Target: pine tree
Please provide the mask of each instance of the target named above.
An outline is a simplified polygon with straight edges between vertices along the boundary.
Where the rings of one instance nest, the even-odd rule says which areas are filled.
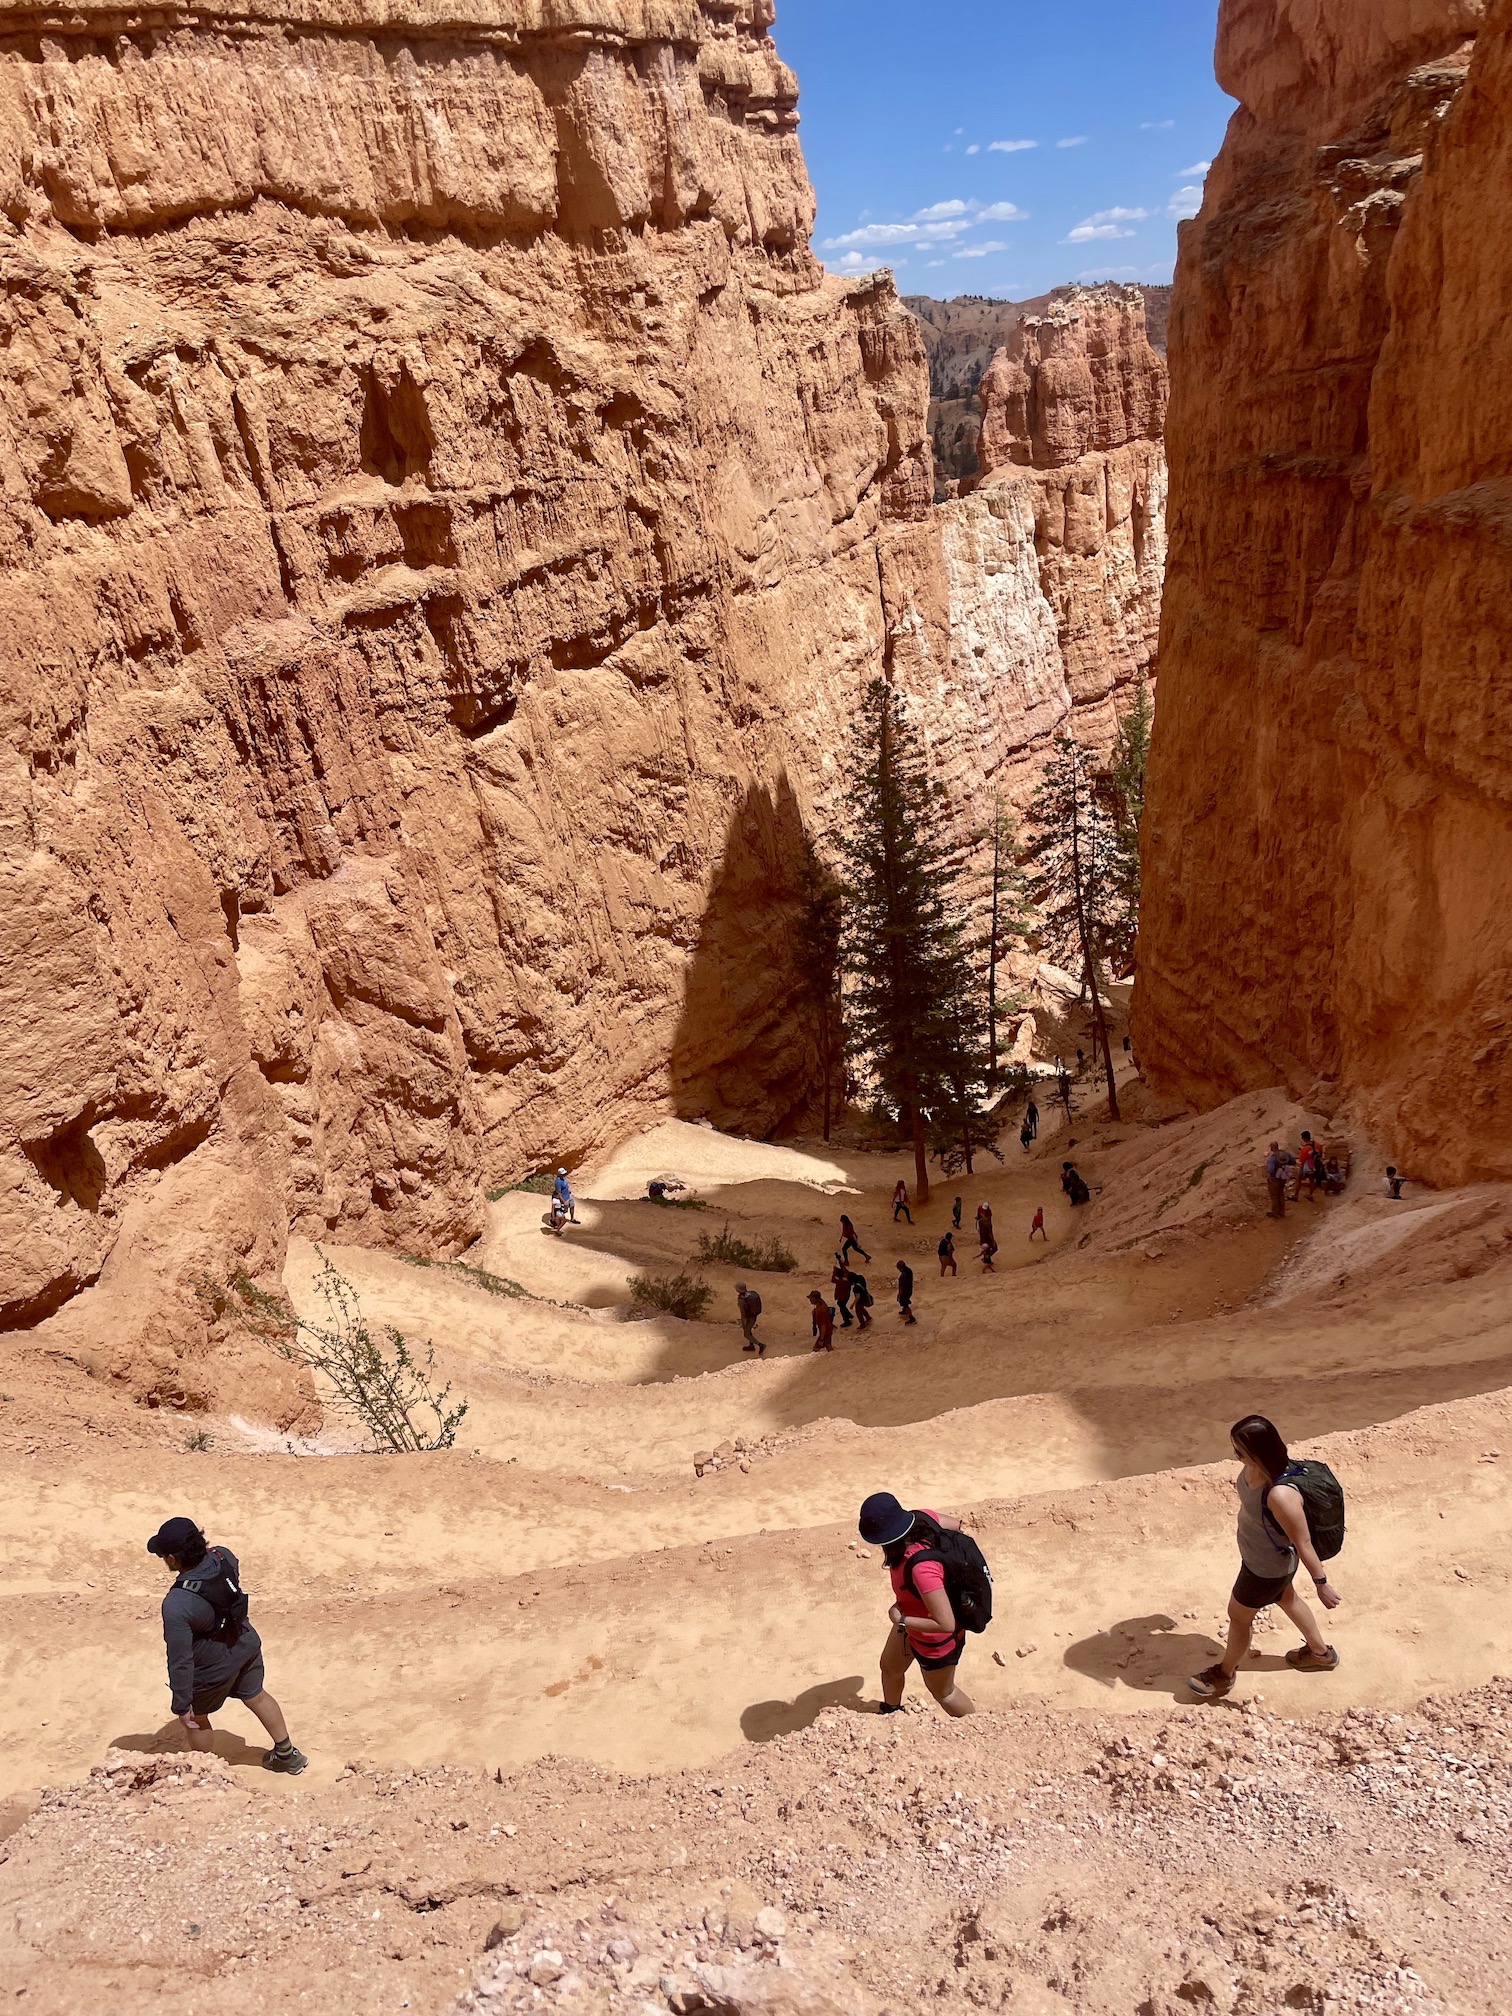
[[[1042,938],[1054,958],[1080,964],[1083,986],[1090,992],[1095,1040],[1102,1056],[1107,1081],[1110,1118],[1120,1118],[1112,1054],[1099,983],[1098,963],[1107,957],[1113,935],[1112,922],[1115,907],[1113,833],[1110,818],[1097,799],[1083,750],[1065,733],[1058,740],[1028,814],[1035,834],[1026,855],[1036,865],[1029,892],[1042,915]]]
[[[927,1133],[931,1116],[976,1098],[981,1081],[972,1032],[982,1024],[967,1008],[971,986],[958,863],[947,846],[941,792],[928,778],[919,740],[896,693],[879,677],[867,687],[856,722],[856,744],[866,752],[846,795],[844,832],[839,844],[848,874],[847,968],[853,977],[849,997],[851,1039],[913,1138],[917,1201],[928,1200]]]
[[[1004,1004],[998,970],[1015,942],[1027,937],[1030,927],[1024,875],[1020,866],[1017,829],[1011,812],[1000,797],[995,797],[993,822],[989,831],[991,854],[989,923],[987,942],[987,1038],[988,1048],[987,1091],[996,1092],[1000,1076],[998,1026]]]
[[[1113,824],[1112,867],[1113,914],[1110,950],[1114,964],[1121,973],[1132,971],[1135,961],[1140,895],[1140,838],[1154,711],[1147,678],[1141,668],[1136,681],[1132,703],[1120,723],[1108,779]]]
[[[844,924],[844,892],[838,880],[808,847],[800,870],[798,915],[795,928],[794,955],[804,1002],[814,1024],[823,1086],[823,1139],[831,1138],[834,1079],[837,1068],[843,1064],[845,1049],[841,993],[841,952]]]

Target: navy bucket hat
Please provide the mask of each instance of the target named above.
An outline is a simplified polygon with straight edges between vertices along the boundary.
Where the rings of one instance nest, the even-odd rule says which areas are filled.
[[[868,1545],[886,1547],[904,1538],[913,1526],[915,1515],[904,1508],[892,1493],[880,1492],[869,1496],[860,1509],[859,1530],[861,1537]]]

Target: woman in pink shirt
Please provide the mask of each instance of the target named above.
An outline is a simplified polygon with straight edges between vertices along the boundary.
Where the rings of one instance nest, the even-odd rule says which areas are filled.
[[[895,1600],[889,1611],[891,1629],[881,1655],[882,1714],[900,1712],[908,1666],[917,1662],[928,1690],[948,1715],[961,1718],[974,1712],[974,1703],[957,1685],[956,1674],[965,1636],[957,1622],[946,1587],[944,1566],[932,1548],[940,1532],[962,1530],[960,1519],[926,1510],[908,1512],[891,1493],[875,1493],[862,1505],[858,1529],[865,1544],[880,1547],[891,1578]]]

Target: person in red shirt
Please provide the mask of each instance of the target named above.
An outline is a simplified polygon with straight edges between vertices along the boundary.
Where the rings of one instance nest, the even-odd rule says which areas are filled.
[[[1029,1236],[1031,1243],[1035,1236],[1040,1236],[1048,1245],[1048,1235],[1046,1230],[1043,1207],[1036,1207]]]
[[[834,1351],[833,1336],[835,1324],[835,1309],[825,1301],[820,1290],[809,1291],[808,1298],[812,1307],[811,1325],[814,1338],[813,1351]]]
[[[866,1545],[880,1547],[890,1575],[895,1599],[889,1611],[890,1631],[879,1661],[883,1698],[880,1714],[900,1713],[908,1667],[917,1662],[928,1691],[949,1716],[960,1718],[975,1713],[973,1700],[958,1686],[956,1675],[965,1637],[957,1622],[946,1588],[944,1567],[937,1559],[916,1559],[929,1553],[940,1531],[961,1531],[962,1520],[926,1510],[908,1512],[892,1494],[884,1492],[871,1495],[860,1508],[859,1533]]]

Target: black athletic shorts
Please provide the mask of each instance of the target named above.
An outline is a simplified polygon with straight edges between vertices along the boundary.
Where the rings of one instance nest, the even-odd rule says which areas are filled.
[[[198,1716],[208,1716],[220,1710],[229,1698],[246,1701],[262,1693],[265,1688],[265,1674],[263,1657],[260,1649],[237,1673],[224,1682],[195,1695],[191,1704],[193,1712]]]
[[[940,1656],[927,1657],[917,1652],[909,1641],[906,1632],[903,1632],[905,1645],[912,1659],[922,1671],[937,1671],[955,1667],[959,1662],[964,1648],[965,1632],[958,1632],[946,1653]]]
[[[1284,1576],[1277,1578],[1261,1577],[1242,1564],[1232,1592],[1234,1601],[1246,1608],[1259,1610],[1276,1603],[1292,1584],[1298,1571],[1295,1563],[1292,1570]]]

